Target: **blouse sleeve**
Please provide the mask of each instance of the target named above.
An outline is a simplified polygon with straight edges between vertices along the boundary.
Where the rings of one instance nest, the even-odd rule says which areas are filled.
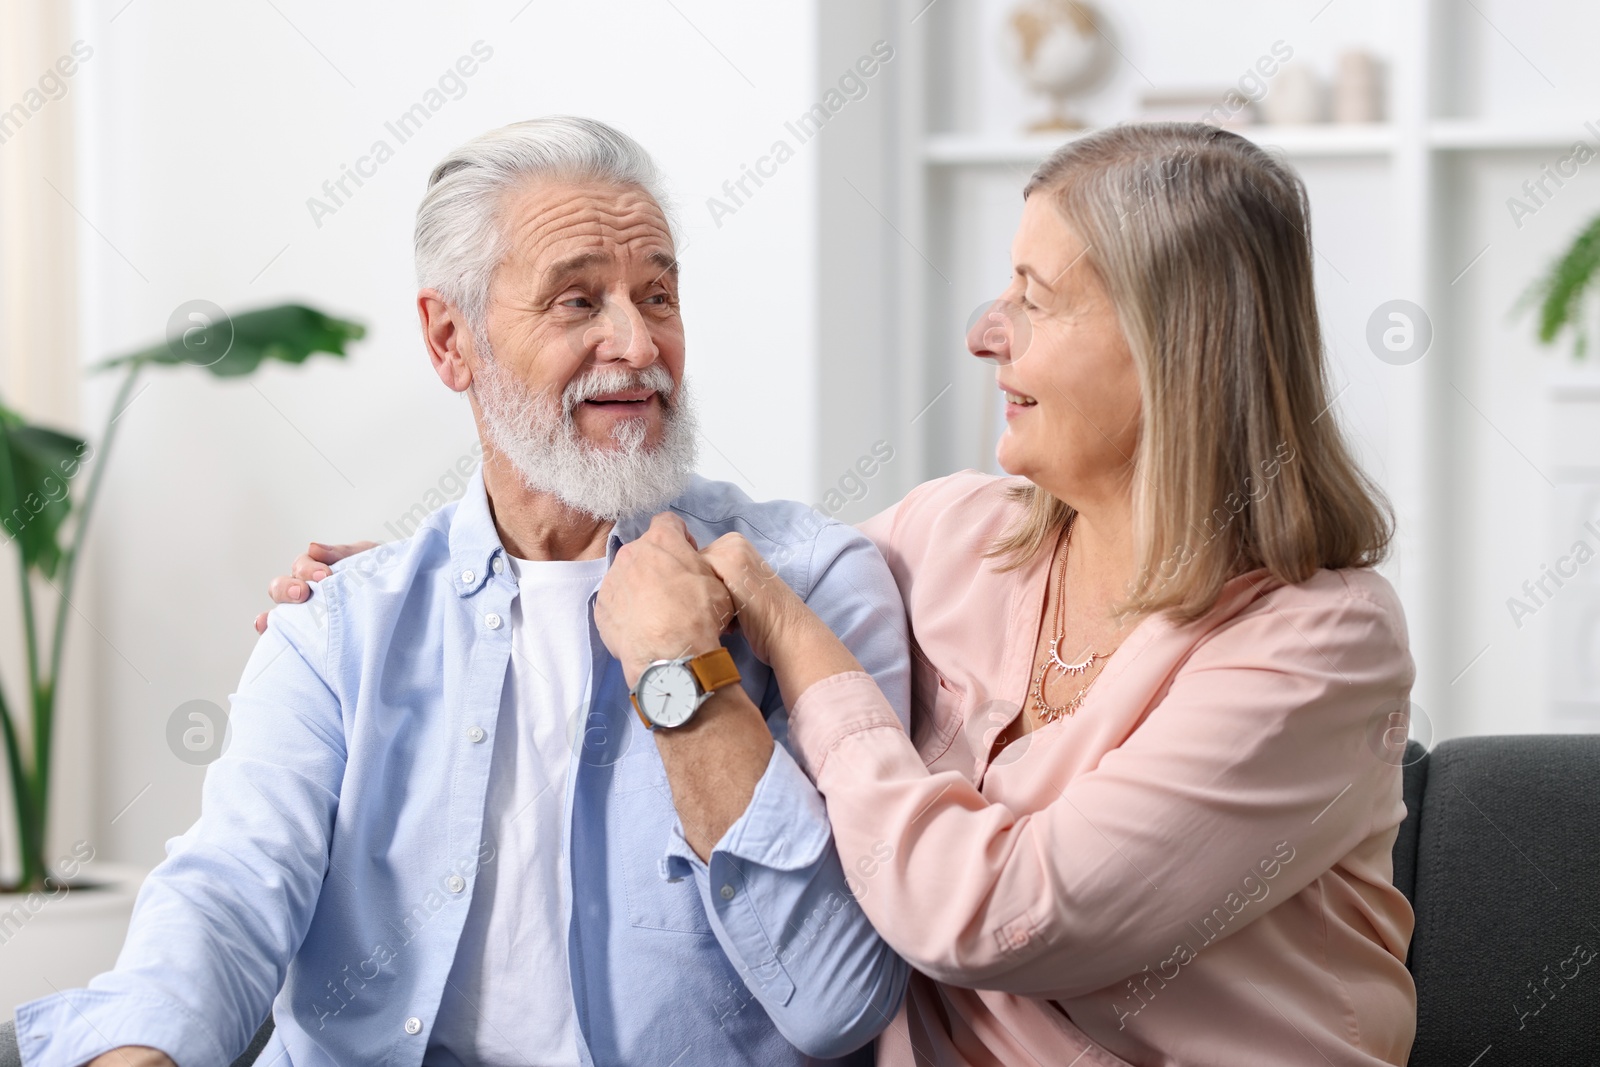
[[[987,800],[958,772],[930,774],[867,675],[842,675],[817,683],[796,702],[793,737],[827,804],[845,869],[872,870],[860,903],[889,944],[918,969],[945,983],[1061,999],[1082,995],[1115,983],[1179,941],[1193,941],[1220,908],[1226,937],[1298,892],[1352,851],[1399,802],[1399,770],[1369,749],[1365,736],[1373,711],[1407,694],[1414,672],[1395,610],[1344,587],[1343,593],[1280,608],[1268,596],[1199,643],[1141,725],[1093,769],[1068,781],[1052,804],[1026,815]]]

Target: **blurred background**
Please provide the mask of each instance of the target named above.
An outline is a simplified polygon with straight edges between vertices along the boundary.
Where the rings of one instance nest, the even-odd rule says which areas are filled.
[[[1600,211],[1600,7],[1584,0],[1094,0],[698,0],[313,3],[309,0],[3,0],[0,28],[0,402],[25,420],[98,442],[114,426],[115,454],[91,453],[67,480],[77,501],[97,463],[108,468],[72,588],[42,571],[28,581],[41,610],[67,595],[46,854],[87,847],[98,861],[146,871],[197,815],[204,767],[225,738],[221,715],[252,647],[267,582],[312,540],[388,539],[461,489],[452,473],[475,439],[467,407],[431,374],[415,328],[411,222],[430,167],[451,147],[495,125],[549,113],[581,113],[619,125],[657,155],[676,195],[691,376],[702,408],[703,472],[761,497],[797,497],[850,521],[876,513],[921,480],[963,468],[991,469],[1001,422],[991,369],[964,354],[968,319],[1004,283],[1023,182],[1050,149],[1087,128],[1150,117],[1222,122],[1282,153],[1307,181],[1337,416],[1400,514],[1399,550],[1385,571],[1403,593],[1419,671],[1410,730],[1424,744],[1463,734],[1595,730],[1600,716],[1600,480],[1600,371],[1572,328],[1597,320],[1584,289],[1600,245],[1586,230]],[[124,395],[119,372],[92,372],[106,358],[161,343],[171,329],[290,302],[367,326],[343,358],[267,359],[255,374],[224,378],[193,365],[151,366]],[[0,579],[0,676],[21,735],[31,731],[17,570]],[[17,832],[10,792],[0,796],[0,857],[12,864]],[[1541,283],[1559,283],[1550,344],[1539,340]]]

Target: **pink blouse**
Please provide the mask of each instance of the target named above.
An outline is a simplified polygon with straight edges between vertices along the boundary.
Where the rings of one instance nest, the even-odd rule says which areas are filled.
[[[915,709],[909,739],[866,674],[837,675],[807,689],[791,713],[791,742],[826,799],[840,855],[862,907],[887,941],[917,968],[905,1006],[879,1045],[884,1065],[1172,1065],[1220,1067],[1405,1064],[1415,1030],[1415,989],[1404,964],[1414,915],[1392,880],[1391,849],[1404,816],[1400,771],[1384,742],[1414,678],[1401,605],[1389,584],[1372,570],[1325,571],[1289,587],[1260,570],[1231,580],[1208,616],[1184,626],[1155,615],[1140,622],[1104,667],[1078,713],[1021,737],[989,761],[989,745],[1028,696],[1049,556],[1005,573],[982,553],[1021,513],[1005,490],[1018,482],[967,472],[927,484],[863,527],[890,563],[912,620]]]

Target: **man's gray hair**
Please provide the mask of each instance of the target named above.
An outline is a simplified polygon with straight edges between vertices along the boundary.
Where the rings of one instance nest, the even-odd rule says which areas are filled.
[[[629,136],[602,122],[575,116],[551,116],[514,123],[486,133],[451,151],[433,170],[417,213],[414,242],[418,287],[434,289],[463,312],[476,335],[485,335],[488,294],[493,273],[508,251],[502,225],[501,211],[507,192],[535,181],[581,181],[640,188],[654,199],[675,232],[661,172],[647,151]]]

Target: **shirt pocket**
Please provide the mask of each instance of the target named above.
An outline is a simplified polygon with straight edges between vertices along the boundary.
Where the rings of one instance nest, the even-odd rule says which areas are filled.
[[[964,695],[948,682],[917,645],[912,643],[912,707],[911,738],[924,764],[930,767],[948,751],[963,722]]]
[[[651,739],[643,739],[650,751],[636,751],[624,761],[638,760],[637,771],[641,784],[614,795],[614,810],[611,825],[622,854],[623,884],[628,922],[635,928],[710,936],[712,931],[695,878],[689,874],[674,882],[663,877],[664,860],[670,842],[677,831],[678,820],[669,785]]]

